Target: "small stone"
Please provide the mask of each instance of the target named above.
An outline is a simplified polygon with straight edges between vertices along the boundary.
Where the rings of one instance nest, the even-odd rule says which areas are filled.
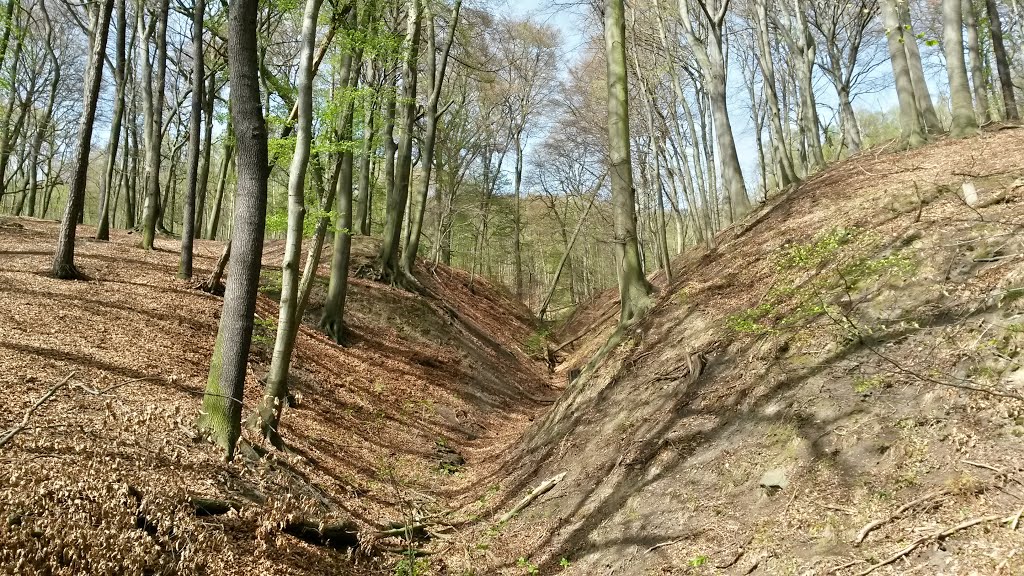
[[[760,479],[759,486],[766,489],[770,492],[772,492],[784,489],[788,486],[788,480],[784,469],[779,468],[765,472]]]

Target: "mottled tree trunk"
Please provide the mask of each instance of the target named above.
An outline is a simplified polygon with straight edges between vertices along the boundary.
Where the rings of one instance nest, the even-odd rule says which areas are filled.
[[[252,336],[266,214],[268,165],[267,132],[261,105],[257,53],[257,26],[258,0],[233,0],[228,19],[228,47],[232,96],[231,114],[236,133],[236,161],[238,173],[229,275],[219,327],[198,427],[224,451],[227,459],[231,461],[241,430],[241,412],[247,361]]]
[[[989,111],[988,88],[984,68],[985,64],[982,54],[977,18],[977,11],[973,0],[961,0],[963,4],[963,17],[964,25],[967,31],[967,41],[971,81],[975,100],[974,104],[978,122],[983,125],[990,121]]]
[[[148,103],[147,116],[148,137],[146,143],[146,198],[143,217],[142,240],[142,248],[149,250],[153,248],[160,211],[160,185],[161,151],[163,137],[162,122],[167,54],[166,37],[169,6],[169,0],[162,0],[156,15],[156,30],[155,34],[156,50],[151,78],[143,74],[144,103]],[[142,37],[142,45],[148,45],[145,35]],[[144,71],[149,66],[143,63]],[[151,97],[145,98],[147,92]]]
[[[905,53],[918,111],[922,118],[925,130],[931,134],[939,134],[945,131],[937,116],[926,80],[917,40],[912,28],[909,5],[905,2],[900,1],[895,3],[899,20],[897,27],[893,29],[887,25],[886,29],[891,31],[898,28]],[[885,3],[890,3],[890,0],[881,0]]]
[[[110,190],[113,184],[125,102],[125,69],[126,55],[125,51],[127,20],[125,0],[117,0],[116,5],[117,18],[116,22],[115,57],[114,75],[115,83],[115,97],[109,137],[105,172],[101,183],[99,221],[97,226],[96,239],[105,241],[109,240],[110,210]]]
[[[604,34],[607,59],[607,86],[609,134],[609,153],[614,229],[614,237],[620,299],[620,326],[631,324],[650,306],[650,286],[643,275],[637,240],[635,204],[635,191],[633,186],[629,129],[628,76],[626,62],[624,0],[607,0],[605,7]]]

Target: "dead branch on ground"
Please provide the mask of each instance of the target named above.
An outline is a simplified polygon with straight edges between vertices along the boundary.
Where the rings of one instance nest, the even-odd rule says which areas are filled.
[[[25,413],[20,424],[8,431],[0,440],[0,446],[4,445],[9,441],[17,434],[26,428],[33,413],[41,406],[57,393],[57,391],[66,385],[76,373],[72,372],[57,384],[48,390],[48,392],[33,404]]]

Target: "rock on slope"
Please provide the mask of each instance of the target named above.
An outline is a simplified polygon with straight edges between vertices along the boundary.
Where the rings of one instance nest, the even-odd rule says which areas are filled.
[[[152,253],[139,250],[131,234],[117,233],[112,243],[93,242],[83,229],[76,262],[93,281],[64,283],[46,276],[56,224],[23,218],[0,225],[0,383],[7,411],[0,418],[0,434],[16,426],[33,403],[71,372],[70,380],[32,414],[27,427],[0,448],[0,573],[35,574],[392,574],[396,557],[379,551],[395,541],[370,542],[376,529],[452,508],[451,502],[477,490],[504,463],[502,453],[550,397],[543,365],[528,358],[521,348],[533,332],[529,313],[484,282],[468,288],[468,275],[442,266],[420,274],[441,301],[430,300],[353,277],[348,306],[352,340],[347,348],[336,346],[307,324],[298,337],[292,384],[298,405],[286,410],[281,430],[293,453],[223,463],[211,447],[192,441],[191,426],[199,407],[221,301],[175,279],[178,243],[164,237]],[[244,413],[256,406],[273,344],[280,279],[280,243],[267,244]],[[353,522],[364,547],[353,564],[347,553],[295,539],[296,521]],[[200,518],[187,502],[193,496],[235,501],[241,509],[220,516]],[[199,242],[197,267],[207,273],[220,251],[220,242]],[[375,246],[357,238],[354,266],[369,260]],[[307,320],[315,323],[324,286],[316,288]]]
[[[718,247],[685,254],[675,262],[675,281],[661,291],[655,309],[594,372],[575,381],[545,418],[529,430],[520,446],[522,488],[567,471],[561,485],[499,530],[480,535],[489,551],[475,556],[477,574],[523,574],[536,567],[544,574],[867,574],[1024,574],[1024,524],[1010,528],[1024,505],[1024,368],[1024,179],[1024,133],[1009,128],[966,141],[945,141],[908,153],[867,152],[831,167],[718,236]],[[579,367],[613,328],[613,318],[568,361]],[[571,335],[605,314],[591,311],[568,330]],[[857,546],[857,534],[872,521],[881,521]],[[984,522],[940,536],[936,535],[973,519]],[[977,198],[963,198],[963,184],[977,188]],[[880,566],[916,543],[911,552]]]

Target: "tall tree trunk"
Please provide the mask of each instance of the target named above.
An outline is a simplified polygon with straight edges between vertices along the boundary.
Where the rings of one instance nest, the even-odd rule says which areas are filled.
[[[195,223],[194,228],[195,238],[202,238],[205,231],[204,224],[205,224],[206,204],[211,164],[212,144],[213,135],[212,131],[214,122],[213,115],[214,104],[216,95],[216,74],[211,71],[208,83],[204,90],[205,102],[202,113],[205,124],[202,145],[202,151],[196,193]]]
[[[233,0],[228,18],[228,47],[232,96],[231,115],[236,131],[236,159],[238,173],[229,275],[219,327],[198,427],[223,449],[228,460],[233,458],[235,446],[241,433],[241,412],[247,361],[252,336],[266,214],[268,165],[267,131],[261,108],[256,35],[259,0]]]
[[[288,380],[291,358],[301,319],[296,313],[298,284],[304,222],[306,211],[304,198],[306,174],[310,156],[313,109],[312,89],[313,79],[313,62],[317,23],[321,0],[306,0],[301,35],[301,47],[296,92],[298,112],[295,128],[296,143],[289,172],[288,197],[288,221],[282,272],[280,305],[276,339],[263,397],[253,420],[255,428],[277,448],[283,447],[278,427],[282,410],[288,394]]]
[[[770,111],[770,134],[774,149],[787,153],[774,155],[780,176],[779,187],[784,188],[797,181],[798,179],[785,143],[785,132],[782,126],[782,117],[779,106],[779,100],[776,88],[775,69],[771,49],[772,44],[769,34],[766,0],[756,0],[755,6],[758,29],[757,34],[759,48],[757,52],[759,64],[764,78],[765,95]]]
[[[421,7],[420,0],[408,0],[408,15],[406,36],[403,51],[403,67],[402,72],[403,86],[401,108],[401,128],[395,165],[394,187],[389,196],[382,244],[378,258],[378,263],[382,276],[395,281],[399,280],[399,267],[398,254],[409,191],[412,168],[412,134],[417,114],[416,107],[417,67],[421,26]]]
[[[68,199],[61,225],[51,271],[54,277],[61,279],[73,279],[80,276],[74,264],[74,256],[77,222],[83,209],[92,135],[101,83],[108,32],[114,0],[106,0],[96,11],[92,34],[93,38],[83,97],[84,107],[81,115],[75,169],[68,193]]]
[[[963,138],[977,133],[978,126],[972,100],[966,65],[964,59],[962,0],[942,0],[943,28],[943,45],[952,103],[952,122],[950,132],[953,138]]]
[[[365,236],[370,236],[370,223],[369,212],[372,206],[371,166],[373,151],[374,125],[376,98],[369,98],[364,104],[363,139],[361,152],[358,188],[358,200],[356,204],[355,225],[355,232]],[[373,62],[368,59],[367,64],[368,68],[367,75],[371,80],[374,76]]]
[[[436,33],[432,12],[428,3],[425,8],[425,16],[428,22],[428,76],[430,93],[425,111],[426,125],[421,147],[422,174],[417,186],[415,212],[410,215],[410,223],[406,243],[401,262],[401,272],[408,281],[416,282],[413,273],[418,252],[430,181],[432,172],[437,128],[439,117],[438,105],[445,76],[450,52],[453,44],[461,10],[461,0],[455,0],[452,10],[447,40],[442,51],[440,62],[437,62],[435,46],[436,40]],[[518,226],[515,241],[518,242]],[[517,176],[521,176],[521,165]]]
[[[607,86],[609,134],[609,154],[612,195],[615,249],[620,299],[620,326],[631,325],[650,305],[650,285],[643,276],[637,240],[635,204],[635,192],[633,188],[629,127],[628,80],[626,60],[624,0],[607,0],[605,8],[604,32],[607,61]]]
[[[923,145],[926,141],[924,130],[908,62],[904,38],[895,0],[880,0],[884,26],[887,31],[887,41],[899,104],[901,129],[900,142],[902,148],[913,148]]]
[[[988,88],[984,69],[985,65],[980,42],[977,18],[977,12],[974,0],[961,0],[963,4],[963,18],[967,33],[967,40],[970,72],[975,101],[975,110],[977,114],[977,119],[980,124],[986,124],[990,121],[988,95]]]
[[[96,234],[96,239],[104,241],[109,240],[110,210],[110,190],[114,182],[114,176],[120,139],[121,126],[124,113],[125,99],[125,77],[127,17],[125,5],[125,0],[116,0],[116,9],[117,15],[116,26],[114,78],[116,87],[113,113],[108,144],[106,167],[100,190],[100,204],[99,221]]]
[[[206,233],[206,239],[215,239],[218,231],[229,169],[234,160],[232,140],[234,137],[230,122],[227,131],[227,137],[224,149],[224,154],[218,179],[218,184]]]
[[[160,210],[160,185],[161,151],[163,135],[162,124],[162,116],[164,101],[167,51],[166,40],[169,0],[162,0],[156,16],[156,52],[152,66],[153,77],[151,81],[143,73],[144,93],[144,102],[151,102],[147,109],[149,131],[146,146],[146,199],[143,218],[142,247],[148,250],[153,248]],[[144,35],[141,44],[148,44]],[[143,64],[144,70],[149,66]]]
[[[918,110],[922,118],[924,127],[930,135],[943,133],[944,129],[936,113],[927,83],[916,37],[912,30],[909,5],[903,1],[895,3],[898,13],[900,33],[908,64]],[[887,3],[891,0],[883,0],[883,3]],[[893,30],[886,25],[887,30]]]
[[[1020,117],[1017,107],[1015,94],[1010,69],[1009,60],[1004,42],[1002,25],[996,0],[986,0],[986,5],[992,41],[992,45],[997,67],[1003,99],[1004,113],[1004,118],[1009,121],[1018,122]]]
[[[183,223],[180,259],[178,277],[185,279],[191,279],[193,271],[193,244],[196,226],[196,209],[202,134],[202,121],[204,98],[204,76],[203,29],[205,9],[204,0],[195,0],[193,8],[192,36],[193,50],[192,90],[189,128],[188,167],[187,188],[183,211]]]

